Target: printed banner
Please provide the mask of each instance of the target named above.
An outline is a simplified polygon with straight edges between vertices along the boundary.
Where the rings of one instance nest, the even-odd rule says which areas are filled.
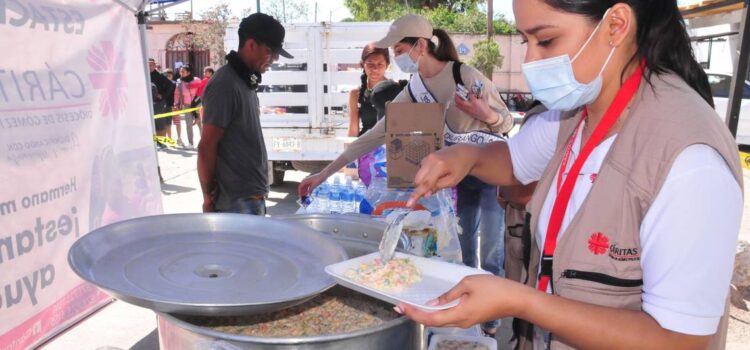
[[[73,273],[67,263],[67,252],[72,244],[91,230],[115,221],[162,212],[161,199],[147,93],[147,84],[137,24],[133,13],[114,0],[0,0],[0,41],[3,53],[0,57],[0,350],[28,349],[35,346],[107,302],[109,298],[95,287],[84,282]]]

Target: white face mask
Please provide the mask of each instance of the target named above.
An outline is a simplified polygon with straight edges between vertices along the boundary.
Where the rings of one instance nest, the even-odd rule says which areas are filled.
[[[615,47],[612,48],[604,64],[596,78],[591,82],[587,84],[580,83],[575,77],[572,64],[591,41],[609,12],[607,9],[602,19],[584,44],[572,60],[567,54],[552,58],[540,60],[523,64],[522,68],[525,78],[533,96],[551,110],[569,111],[593,102],[599,96],[602,86],[602,75],[615,51]]]
[[[408,53],[403,53],[393,58],[396,64],[402,72],[409,73],[413,74],[418,72],[418,64],[409,56],[416,45],[415,43]]]

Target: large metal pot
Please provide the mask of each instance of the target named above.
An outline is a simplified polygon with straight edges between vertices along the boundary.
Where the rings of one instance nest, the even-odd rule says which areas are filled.
[[[297,223],[322,232],[329,233],[345,250],[350,258],[358,257],[364,255],[377,251],[379,243],[382,237],[384,231],[387,226],[386,222],[372,219],[370,216],[359,214],[305,214],[301,215],[290,215],[274,216],[274,219],[278,219],[286,222]],[[410,245],[408,236],[402,234],[398,246],[399,250]]]
[[[245,336],[218,332],[212,329],[191,324],[173,315],[157,313],[160,344],[161,350],[219,350],[262,349],[305,350],[309,349],[346,350],[362,350],[423,349],[422,327],[414,322],[404,317],[389,321],[378,326],[354,332],[311,337],[283,338]]]
[[[157,313],[160,344],[162,350],[227,350],[250,349],[280,349],[287,350],[316,349],[342,350],[365,349],[378,350],[405,349],[424,349],[423,327],[403,316],[374,327],[352,332],[310,337],[296,337],[279,338],[247,336],[219,332],[210,328],[198,326],[185,321],[184,317],[161,313]],[[273,218],[300,224],[332,235],[335,240],[344,247],[350,257],[356,257],[377,251],[386,223],[374,220],[365,215],[340,215],[309,214],[303,215],[278,216]],[[408,239],[402,235],[399,247],[408,246]]]

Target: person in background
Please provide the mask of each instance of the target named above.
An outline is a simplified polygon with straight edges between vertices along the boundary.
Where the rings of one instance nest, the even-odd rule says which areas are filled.
[[[163,74],[172,85],[172,91],[174,91],[176,83],[174,79],[174,73],[171,68],[167,68]],[[166,129],[165,136],[171,139],[172,137],[172,123],[173,118],[165,118],[171,122],[166,126],[165,131]],[[174,105],[174,93],[171,93],[166,96],[166,103],[168,108]]]
[[[530,242],[529,231],[526,226],[528,217],[526,207],[536,186],[536,181],[527,185],[498,186],[498,201],[505,211],[505,222],[506,228],[504,242],[505,254],[504,267],[506,279],[524,283],[527,277],[524,263],[528,258],[528,252],[531,248],[527,242]],[[535,118],[559,118],[559,111],[548,111],[541,102],[533,101],[529,110],[525,113],[521,128]]]
[[[412,73],[409,83],[392,102],[438,102],[447,105],[444,140],[446,145],[469,142],[485,143],[503,140],[502,135],[513,127],[513,119],[493,83],[476,69],[459,61],[458,54],[450,37],[444,30],[434,28],[425,17],[410,14],[401,17],[392,24],[385,38],[375,43],[375,47],[391,47],[395,56],[394,61],[404,73]],[[481,255],[481,267],[497,276],[503,276],[503,253],[504,213],[497,200],[496,188],[473,177],[468,177],[457,186],[457,210],[463,234],[459,235],[464,265],[478,268]],[[319,173],[311,175],[300,183],[298,190],[300,197],[306,196],[328,177],[353,160],[383,144],[385,137],[385,117],[369,131],[350,144],[340,156]],[[463,83],[468,89],[479,81],[484,87],[480,93],[469,92],[465,100],[457,94],[457,85]],[[481,327],[489,337],[495,334],[498,321],[490,321]],[[481,246],[477,243],[481,232]],[[432,37],[437,38],[438,43],[433,42]]]
[[[167,77],[170,81],[175,82],[174,76],[174,72],[173,70],[168,68],[164,72],[165,77]]]
[[[743,176],[736,141],[715,112],[707,76],[696,59],[676,0],[513,0],[517,29],[528,44],[522,70],[532,94],[549,109],[562,112],[557,117],[537,115],[508,141],[481,146],[455,145],[424,158],[416,178],[417,188],[408,204],[443,187],[452,186],[469,173],[497,186],[538,183],[527,208],[530,215],[530,247],[526,284],[489,276],[470,276],[433,302],[437,305],[460,299],[458,306],[429,314],[408,305],[398,305],[410,318],[429,326],[466,326],[509,315],[527,323],[518,329],[519,349],[724,349],[729,313],[727,303],[743,208]]]
[[[180,79],[178,80],[174,95],[175,102],[173,107],[174,111],[183,110],[196,107],[200,102],[198,91],[201,85],[201,79],[194,76],[192,67],[189,65],[183,65],[180,69]],[[175,123],[177,135],[177,142],[178,146],[190,149],[194,149],[193,138],[193,130],[194,120],[198,114],[194,111],[181,115],[173,116],[173,122]],[[181,138],[181,120],[184,115],[189,146],[185,146]]]
[[[372,42],[364,47],[362,51],[360,65],[363,69],[363,73],[361,76],[361,84],[359,88],[351,90],[349,97],[349,122],[348,136],[353,137],[358,137],[370,130],[378,122],[378,116],[371,100],[373,88],[379,83],[386,80],[385,73],[390,63],[390,56],[387,48],[376,48]]]
[[[227,55],[228,64],[218,69],[207,85],[204,95],[204,124],[198,151],[198,173],[203,194],[203,212],[217,211],[261,215],[266,214],[265,197],[269,191],[268,176],[268,159],[260,121],[260,111],[257,90],[261,77],[279,57],[293,58],[283,47],[285,29],[275,18],[262,13],[255,13],[241,20],[238,31],[239,47]]]
[[[158,72],[156,63],[154,59],[149,59],[148,62],[150,73],[150,82],[154,85],[156,93],[152,95],[153,101],[153,107],[155,115],[169,112],[174,92],[175,85],[166,77]],[[156,119],[154,122],[156,134],[158,136],[166,136],[172,119],[170,117]]]
[[[202,100],[204,93],[205,88],[211,78],[215,73],[214,69],[210,67],[206,67],[203,71],[203,78],[201,84],[198,91],[198,95],[202,102],[198,105],[202,108],[198,110],[198,116],[195,120],[194,124],[197,124],[200,131],[202,126],[203,114],[203,105]]]
[[[203,79],[206,80],[206,81],[211,79],[215,72],[213,68],[209,67],[205,67],[203,73]]]

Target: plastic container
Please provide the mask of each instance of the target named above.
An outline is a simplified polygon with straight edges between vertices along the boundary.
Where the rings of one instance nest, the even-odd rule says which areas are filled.
[[[428,346],[428,350],[497,350],[497,341],[496,339],[483,336],[472,336],[445,334],[435,334],[430,340]]]
[[[330,205],[330,188],[328,184],[324,182],[317,188],[318,192],[317,196],[313,201],[318,203],[315,204],[315,211],[318,213],[322,213],[327,214],[331,212]]]
[[[355,211],[354,194],[355,190],[353,184],[352,178],[349,176],[347,176],[345,185],[342,188],[341,193],[342,213],[354,213]]]
[[[366,188],[364,184],[362,182],[358,182],[355,188],[354,198],[355,206],[355,212],[359,213],[363,212],[361,210],[361,206],[363,201],[365,197]]]
[[[333,183],[330,188],[329,203],[331,213],[342,213],[341,192],[340,180],[337,175],[334,179]]]

